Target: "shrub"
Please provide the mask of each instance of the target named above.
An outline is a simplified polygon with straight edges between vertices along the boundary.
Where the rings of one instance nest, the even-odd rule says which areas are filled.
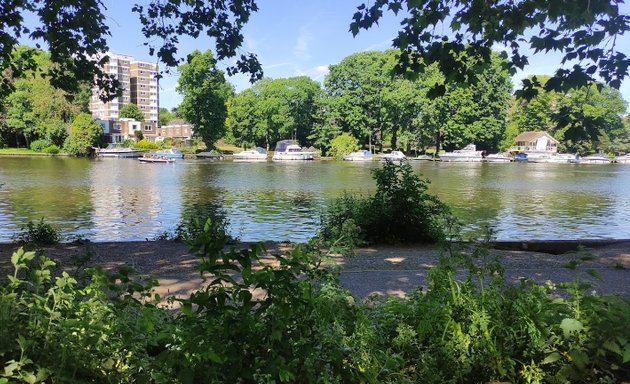
[[[142,139],[132,146],[136,149],[146,150],[150,150],[157,149],[158,145],[156,143],[150,142],[146,139]]]
[[[352,136],[348,133],[344,133],[334,138],[330,143],[330,149],[329,154],[339,160],[343,158],[343,156],[352,152],[359,149],[358,140]]]
[[[49,131],[47,135],[47,139],[51,142],[51,144],[55,145],[59,147],[63,146],[64,142],[68,135],[67,129],[61,121],[58,121]]]
[[[41,139],[31,142],[30,147],[31,150],[39,152],[42,152],[43,150],[51,145],[51,142],[45,139]]]
[[[555,287],[524,280],[515,285],[506,280],[497,258],[490,256],[484,243],[469,253],[452,248],[427,275],[427,292],[417,291],[406,297],[360,303],[338,285],[336,277],[321,266],[326,255],[311,245],[297,246],[284,255],[268,255],[260,243],[243,250],[227,249],[224,233],[209,220],[189,243],[192,252],[200,257],[199,268],[206,284],[188,298],[178,299],[181,311],[171,312],[150,299],[156,280],[139,276],[127,266],[111,274],[97,268],[86,270],[88,279],[79,279],[64,272],[53,278],[54,261],[20,249],[11,256],[14,274],[0,284],[0,382],[119,383],[251,383],[255,382],[336,383],[474,383],[502,382],[523,383],[618,383],[630,378],[630,302],[625,297],[584,295],[590,284],[585,279]]]
[[[59,232],[51,225],[44,222],[44,218],[41,218],[40,223],[34,223],[33,221],[29,221],[24,227],[21,227],[21,233],[17,234],[16,238],[18,242],[22,244],[41,245],[48,245],[57,244],[61,239]]]
[[[43,149],[42,152],[50,154],[57,154],[59,153],[61,149],[57,146],[53,144]]]
[[[369,242],[421,242],[434,243],[446,239],[445,226],[449,213],[449,208],[436,197],[426,193],[428,182],[415,175],[410,165],[386,162],[381,169],[374,169],[373,175],[377,185],[376,195],[365,198],[357,198],[346,194],[331,203],[322,216],[321,234],[325,240],[334,241],[341,237],[345,237],[356,243],[358,239]],[[352,220],[351,226],[347,224],[347,220]]]

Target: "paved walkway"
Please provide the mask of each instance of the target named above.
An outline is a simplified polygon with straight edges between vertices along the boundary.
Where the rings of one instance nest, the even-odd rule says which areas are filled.
[[[161,284],[157,291],[163,297],[170,295],[184,296],[201,286],[202,281],[196,268],[198,259],[189,253],[187,247],[180,243],[157,241],[151,242],[98,243],[86,245],[62,244],[51,247],[45,251],[48,256],[60,261],[64,268],[72,270],[81,256],[89,252],[93,255],[89,265],[98,265],[110,270],[126,264],[131,265],[143,273],[155,275]],[[551,282],[573,281],[576,277],[589,278],[586,269],[595,270],[603,278],[592,282],[595,293],[619,293],[630,297],[630,242],[614,244],[600,244],[592,250],[572,251],[560,255],[548,253],[518,250],[491,250],[490,255],[503,255],[502,263],[508,281],[518,282],[521,277],[529,277],[540,283]],[[340,282],[361,300],[371,295],[401,297],[420,286],[426,286],[426,277],[429,269],[437,263],[442,252],[435,246],[381,246],[359,249],[355,257],[335,260],[341,268]],[[0,277],[11,273],[10,256],[17,246],[8,244],[0,244]],[[268,249],[280,252],[289,246],[281,244],[268,244]],[[568,269],[567,265],[577,262],[581,264],[576,270]]]

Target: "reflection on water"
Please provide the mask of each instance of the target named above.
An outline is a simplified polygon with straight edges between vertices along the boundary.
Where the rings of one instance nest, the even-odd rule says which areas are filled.
[[[244,240],[281,240],[304,241],[317,231],[320,213],[327,201],[346,191],[357,194],[365,194],[375,191],[370,171],[380,164],[332,162],[258,163],[211,162],[186,160],[170,164],[143,164],[131,159],[92,160],[55,158],[0,158],[0,241],[8,241],[26,221],[42,218],[59,227],[66,236],[83,236],[97,241],[116,240],[142,240],[173,231],[183,216],[204,215],[218,207],[226,212],[232,234]],[[473,236],[486,226],[492,228],[499,239],[630,238],[630,192],[630,165],[610,165],[439,163],[413,163],[415,170],[431,181],[429,190],[446,202],[465,225],[465,232]]]

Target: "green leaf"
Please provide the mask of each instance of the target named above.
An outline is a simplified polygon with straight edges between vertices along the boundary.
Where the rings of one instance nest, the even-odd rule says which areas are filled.
[[[623,354],[623,362],[624,364],[630,361],[630,343],[628,346],[627,344]]]
[[[561,321],[560,327],[563,331],[564,337],[567,338],[574,332],[578,332],[584,329],[584,327],[582,323],[576,319],[568,318],[566,318]]]
[[[557,361],[561,359],[562,357],[562,355],[558,352],[552,352],[551,354],[547,355],[547,357],[543,360],[542,364],[549,364]]]

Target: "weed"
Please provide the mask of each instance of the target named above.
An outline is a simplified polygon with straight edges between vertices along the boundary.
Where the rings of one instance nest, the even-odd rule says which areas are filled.
[[[21,231],[15,238],[19,244],[23,244],[39,246],[42,245],[51,245],[59,243],[62,239],[59,231],[49,224],[44,222],[44,218],[40,218],[42,219],[37,223],[30,221],[20,229]]]

